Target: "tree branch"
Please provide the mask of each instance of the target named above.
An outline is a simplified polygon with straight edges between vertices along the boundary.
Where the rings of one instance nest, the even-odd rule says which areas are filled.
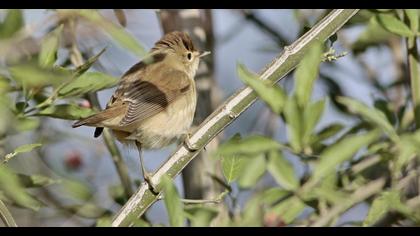
[[[12,216],[10,212],[4,203],[0,199],[0,217],[6,226],[11,227],[17,227],[17,225]]]
[[[197,150],[190,150],[181,144],[178,148],[160,168],[151,177],[150,182],[155,186],[158,192],[162,189],[160,182],[161,177],[165,174],[173,178],[181,172],[185,167],[201,150],[210,141],[249,107],[256,101],[257,97],[254,91],[249,87],[245,87],[238,91],[233,95],[204,121],[194,133],[190,136],[189,141]],[[341,9],[339,10],[334,10],[290,46],[285,47],[284,51],[267,66],[260,74],[261,79],[269,81],[273,84],[277,82],[294,69],[301,60],[305,53],[315,40],[323,42],[340,29],[350,18],[358,12],[358,9]],[[129,200],[116,215],[113,220],[112,226],[129,226],[133,220],[142,215],[158,198],[158,194],[153,193],[147,183],[143,183],[133,196]]]

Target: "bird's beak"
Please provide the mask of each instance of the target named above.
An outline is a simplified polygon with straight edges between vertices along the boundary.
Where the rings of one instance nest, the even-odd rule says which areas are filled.
[[[201,52],[198,57],[200,58],[210,54],[212,53],[209,51],[203,51],[205,52]]]

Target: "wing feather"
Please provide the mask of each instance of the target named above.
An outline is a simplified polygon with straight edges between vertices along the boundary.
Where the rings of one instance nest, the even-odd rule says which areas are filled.
[[[120,122],[119,126],[126,126],[146,119],[153,116],[166,109],[167,106],[184,94],[189,90],[190,81],[186,73],[178,70],[168,70],[170,71],[155,73],[156,77],[151,80],[145,80],[137,79],[129,84],[121,85],[125,88],[122,92],[122,101],[127,102],[128,106],[127,112]]]

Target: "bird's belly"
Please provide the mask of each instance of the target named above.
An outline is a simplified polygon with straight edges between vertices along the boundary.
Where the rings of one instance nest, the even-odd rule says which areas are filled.
[[[155,149],[164,147],[174,142],[182,135],[187,133],[192,123],[195,110],[195,101],[191,101],[191,99],[184,98],[177,101],[158,114],[142,122],[134,133],[127,138],[130,139],[134,139],[141,143],[142,147],[146,149]]]

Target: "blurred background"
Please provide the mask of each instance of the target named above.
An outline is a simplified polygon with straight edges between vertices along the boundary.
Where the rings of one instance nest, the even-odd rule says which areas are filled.
[[[7,51],[7,40],[0,41],[1,73],[6,74],[11,61],[20,61],[29,55],[37,54],[44,37],[61,23],[65,24],[55,64],[75,68],[74,43],[85,61],[107,48],[90,69],[118,78],[141,58],[165,32],[177,29],[190,32],[199,47],[211,51],[211,57],[201,64],[196,84],[200,92],[195,124],[198,124],[225,100],[244,85],[238,77],[236,66],[241,63],[254,72],[259,72],[289,45],[327,14],[329,10],[315,9],[298,10],[286,9],[232,10],[228,9],[204,10],[108,10],[97,10],[104,22],[95,19],[66,21],[66,13],[49,10],[22,10],[22,35],[15,51]],[[127,171],[131,186],[122,186],[121,176],[103,138],[93,138],[93,128],[83,127],[76,129],[71,128],[72,119],[42,115],[25,122],[20,130],[8,133],[2,138],[0,156],[5,156],[21,145],[31,143],[43,143],[40,147],[12,158],[7,164],[14,172],[24,174],[35,187],[27,191],[42,203],[38,211],[33,211],[11,203],[5,202],[19,226],[93,226],[98,224],[98,219],[109,219],[127,199],[123,191],[134,190],[142,180],[137,150],[128,148],[116,142],[117,148]],[[362,10],[326,44],[338,58],[321,64],[319,78],[314,85],[311,100],[316,101],[328,96],[324,111],[313,132],[320,131],[332,124],[340,124],[345,127],[353,127],[361,119],[351,115],[335,101],[334,96],[347,96],[371,106],[383,100],[396,111],[407,104],[408,89],[390,86],[404,78],[406,51],[402,48],[406,40],[383,30],[374,37],[368,34],[375,11]],[[257,101],[209,145],[199,158],[204,159],[190,164],[186,171],[174,180],[181,197],[197,199],[201,198],[208,199],[214,198],[224,190],[208,180],[203,173],[210,173],[222,179],[221,163],[210,155],[216,147],[238,133],[244,136],[263,135],[284,143],[288,143],[288,130],[283,118],[272,112],[264,102]],[[241,212],[256,192],[278,186],[276,179],[268,172],[263,172],[254,181],[242,180],[231,184],[230,200],[224,198],[225,206],[218,208],[231,217],[237,212]],[[363,221],[368,214],[370,203],[359,202],[343,212],[331,225],[349,225]],[[145,151],[146,170],[154,172],[175,149],[177,143],[161,150]],[[168,225],[168,215],[163,201],[158,201],[147,211],[147,221],[154,225]],[[304,179],[307,165],[293,154],[285,151],[284,156],[292,165],[297,177]],[[115,86],[104,86],[97,94],[98,105],[103,108],[114,91]],[[88,108],[95,106],[95,96],[72,96],[71,103]],[[264,216],[263,225],[301,225],[300,221],[286,222]],[[294,90],[294,82],[292,73],[278,84],[288,93]],[[123,30],[137,41],[136,47],[124,36],[117,36],[113,27]],[[307,219],[315,211],[307,206],[296,218]],[[9,11],[0,9],[0,21],[4,23]],[[19,101],[19,95],[10,94],[10,99],[15,102]],[[7,130],[8,123],[4,122],[2,130]],[[335,143],[332,138],[327,144]],[[207,186],[204,190],[199,186]]]

